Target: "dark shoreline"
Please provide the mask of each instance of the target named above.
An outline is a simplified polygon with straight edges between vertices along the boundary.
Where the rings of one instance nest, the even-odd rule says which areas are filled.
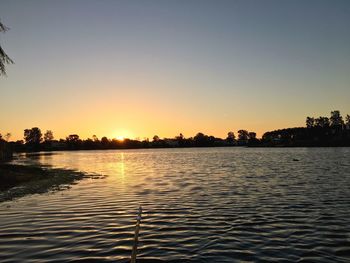
[[[85,178],[100,178],[100,176],[94,176],[73,170],[53,168],[45,166],[23,165],[4,163],[0,163],[0,202],[7,201],[27,195],[32,194],[39,194],[54,191],[62,190],[70,188],[70,186]]]

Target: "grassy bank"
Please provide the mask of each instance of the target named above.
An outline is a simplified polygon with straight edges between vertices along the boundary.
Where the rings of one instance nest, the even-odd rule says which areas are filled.
[[[95,178],[96,176],[89,175],[79,172],[70,170],[36,166],[27,166],[12,164],[0,164],[0,202],[23,196],[30,194],[43,193],[50,191],[62,190],[71,187],[69,186],[84,178]]]

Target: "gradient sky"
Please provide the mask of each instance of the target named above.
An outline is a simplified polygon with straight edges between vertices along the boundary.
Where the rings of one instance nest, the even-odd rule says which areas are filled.
[[[340,110],[343,115],[350,112],[350,1],[329,0],[253,1],[248,0],[236,1],[199,1],[181,0],[174,1],[59,0],[0,0],[0,20],[12,30],[0,35],[0,43],[16,64],[7,67],[7,78],[0,78],[0,133],[13,133],[12,139],[23,139],[23,129],[37,126],[43,130],[53,130],[55,138],[63,138],[70,134],[77,133],[84,139],[94,134],[111,138],[118,136],[151,138],[156,134],[162,137],[173,137],[181,132],[187,137],[193,136],[200,131],[206,134],[223,137],[231,130],[245,129],[257,132],[260,137],[264,131],[287,127],[304,126],[305,116],[329,116],[331,110]]]

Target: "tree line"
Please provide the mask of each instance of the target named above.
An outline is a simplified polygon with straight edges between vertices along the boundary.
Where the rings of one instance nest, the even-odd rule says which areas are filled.
[[[52,130],[47,130],[44,134],[39,127],[32,127],[34,128],[24,130],[24,136],[23,140],[9,141],[11,134],[7,133],[3,138],[0,133],[0,140],[5,141],[12,145],[13,150],[18,152],[29,151],[71,150],[85,150],[108,149],[125,149],[148,148],[190,147],[218,147],[244,145],[252,145],[260,143],[256,137],[256,133],[245,130],[239,130],[237,133],[237,139],[234,132],[230,131],[225,139],[207,135],[201,132],[197,133],[194,137],[189,137],[187,138],[181,133],[173,138],[161,138],[155,134],[151,141],[147,138],[142,140],[136,139],[131,139],[127,138],[120,140],[114,138],[110,139],[105,136],[100,139],[94,134],[91,138],[81,139],[78,134],[72,134],[63,139],[55,140]]]
[[[317,118],[311,117],[307,117],[306,120],[306,127],[309,128],[326,128],[330,127],[337,128],[346,128],[346,125],[349,125],[350,121],[350,116],[348,113],[345,118],[345,123],[340,113],[340,111],[332,111],[331,114],[330,118],[321,116]]]
[[[42,134],[41,128],[35,127],[24,130],[24,136],[23,140],[13,141],[9,141],[11,134],[7,132],[3,137],[0,133],[0,150],[3,148],[9,149],[9,144],[13,150],[18,152],[33,151],[74,150],[118,149],[157,148],[182,147],[216,147],[239,146],[271,147],[272,146],[288,146],[292,147],[299,146],[350,146],[350,116],[346,115],[344,120],[339,111],[332,111],[330,117],[325,117],[321,116],[317,118],[311,117],[306,117],[305,127],[301,127],[281,129],[267,132],[263,134],[262,138],[258,139],[255,132],[251,132],[242,129],[237,131],[237,137],[233,131],[228,132],[226,138],[220,138],[199,132],[195,136],[186,138],[182,133],[172,138],[161,138],[155,134],[151,140],[147,138],[142,140],[125,138],[125,140],[111,139],[104,136],[100,139],[95,135],[85,140],[80,138],[78,134],[72,134],[63,139],[56,140],[52,131],[48,130]]]
[[[261,141],[262,145],[271,146],[302,146],[306,147],[321,146],[350,146],[350,116],[347,114],[344,119],[338,110],[330,112],[330,117],[321,116],[316,118],[314,117],[306,117],[306,122],[305,120],[306,127],[290,128],[277,130],[265,133],[262,137]]]

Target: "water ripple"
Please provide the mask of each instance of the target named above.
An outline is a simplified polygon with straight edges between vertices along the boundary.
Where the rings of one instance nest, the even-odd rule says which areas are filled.
[[[0,203],[0,262],[128,262],[131,251],[137,206],[143,205],[143,212],[138,253],[140,262],[242,262],[350,262],[350,161],[349,157],[350,150],[345,148],[329,149],[256,149],[244,148],[198,149],[62,152],[52,155],[35,155],[35,158],[19,159],[18,163],[50,165],[59,168],[72,169],[86,173],[107,175],[104,179],[96,180],[86,178],[66,191],[27,196],[13,201]],[[293,158],[298,158],[300,162],[293,162]]]

